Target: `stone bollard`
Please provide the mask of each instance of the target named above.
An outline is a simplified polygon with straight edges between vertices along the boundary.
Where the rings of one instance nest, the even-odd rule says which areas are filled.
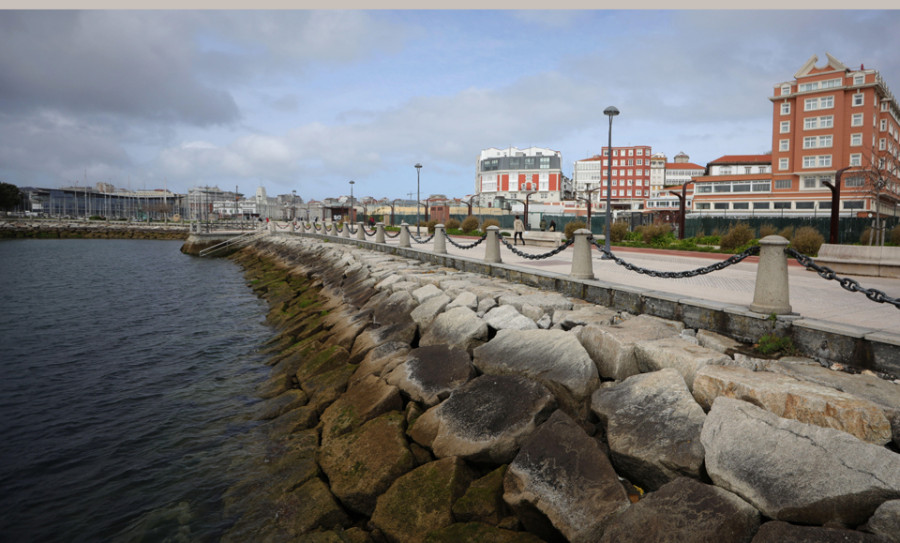
[[[435,225],[434,245],[433,250],[435,254],[447,254],[445,232],[445,226],[442,224]]]
[[[502,262],[500,254],[499,227],[495,226],[489,226],[487,229],[487,236],[485,241],[486,245],[485,252],[485,262],[492,263],[500,263]]]
[[[789,314],[792,310],[789,300],[789,287],[787,269],[787,260],[784,250],[789,244],[788,240],[780,236],[770,235],[760,240],[760,256],[757,273],[753,303],[749,307],[750,311],[766,314]]]
[[[375,243],[385,244],[384,223],[380,222],[376,224],[376,230]]]
[[[343,238],[349,238],[350,236],[350,224],[350,222],[343,223],[343,229],[341,233]]]
[[[409,226],[406,222],[401,222],[401,229],[399,239],[399,247],[404,247],[408,248],[411,247],[410,239]]]
[[[358,222],[357,225],[358,229],[357,234],[357,239],[360,240],[365,240],[365,236],[364,223],[362,222]]]
[[[574,252],[572,258],[571,276],[576,279],[596,279],[592,267],[591,248],[591,244],[588,238],[592,235],[588,229],[579,229],[574,232]]]

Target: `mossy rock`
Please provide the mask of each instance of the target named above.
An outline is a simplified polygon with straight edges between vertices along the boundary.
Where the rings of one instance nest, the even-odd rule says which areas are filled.
[[[466,492],[453,506],[453,511],[455,519],[461,522],[482,522],[494,525],[498,525],[504,517],[511,513],[503,500],[503,481],[508,465],[503,465],[472,483]]]
[[[456,543],[460,542],[473,543],[543,543],[542,539],[530,533],[508,530],[487,524],[475,522],[457,523],[431,532],[425,537],[424,543]]]

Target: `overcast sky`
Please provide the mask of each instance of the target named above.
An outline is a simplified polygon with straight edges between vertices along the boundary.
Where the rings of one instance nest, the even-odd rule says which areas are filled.
[[[564,174],[571,177],[574,161],[597,154],[607,141],[608,119],[601,111],[612,104],[622,112],[613,123],[613,145],[648,145],[672,158],[682,150],[701,166],[725,154],[756,154],[770,151],[773,86],[788,80],[814,54],[823,66],[828,52],[851,68],[877,68],[895,93],[900,86],[900,11],[572,11],[335,11],[0,11],[0,180],[22,186],[81,186],[103,182],[134,189],[164,188],[185,193],[190,186],[213,185],[251,195],[261,185],[270,195],[296,193],[307,200],[349,194],[352,179],[356,196],[399,198],[416,192],[416,162],[421,162],[421,193],[460,197],[474,192],[475,162],[481,149],[539,146],[562,152]]]

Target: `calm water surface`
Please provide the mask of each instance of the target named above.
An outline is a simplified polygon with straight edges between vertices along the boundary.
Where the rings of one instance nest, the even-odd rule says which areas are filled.
[[[253,424],[248,417],[255,402],[253,387],[268,371],[257,348],[273,333],[264,323],[266,307],[245,284],[240,267],[228,260],[202,259],[180,254],[181,241],[114,240],[0,240],[0,541],[215,541],[233,520],[221,517],[221,493],[241,476],[242,456],[249,453],[241,438]]]

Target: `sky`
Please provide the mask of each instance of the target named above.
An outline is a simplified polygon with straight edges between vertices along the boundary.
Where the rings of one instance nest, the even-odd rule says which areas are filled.
[[[759,154],[771,151],[773,87],[790,79],[815,54],[824,66],[827,52],[851,68],[876,68],[894,92],[900,87],[900,11],[780,10],[363,10],[0,10],[0,181],[23,187],[95,186],[99,181],[131,190],[165,188],[180,194],[195,186],[214,186],[251,195],[261,186],[271,196],[293,192],[307,200],[350,195],[352,179],[354,197],[397,198],[416,197],[418,163],[422,164],[418,186],[423,198],[434,193],[459,198],[474,192],[476,161],[482,149],[539,146],[562,152],[563,173],[571,178],[574,162],[600,153],[609,136],[608,105],[620,109],[612,128],[613,146],[646,145],[670,158],[683,151],[700,166],[727,154]]]

